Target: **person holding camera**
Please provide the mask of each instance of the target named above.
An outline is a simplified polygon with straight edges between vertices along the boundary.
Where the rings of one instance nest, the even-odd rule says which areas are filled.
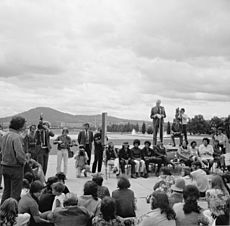
[[[38,163],[40,163],[43,169],[44,175],[46,175],[48,163],[50,149],[51,149],[50,141],[50,137],[54,137],[54,133],[50,130],[50,123],[47,121],[43,121],[42,116],[38,125],[38,128],[35,135],[36,139],[36,143],[37,155],[38,153],[37,158]]]
[[[64,167],[64,171],[63,171],[65,175],[67,175],[68,157],[68,151],[72,145],[71,146],[72,142],[70,136],[68,136],[69,132],[68,128],[63,128],[62,133],[63,134],[59,136],[54,140],[53,144],[57,144],[58,145],[57,148],[58,149],[57,154],[57,173],[61,172],[61,168],[62,160],[63,160]]]

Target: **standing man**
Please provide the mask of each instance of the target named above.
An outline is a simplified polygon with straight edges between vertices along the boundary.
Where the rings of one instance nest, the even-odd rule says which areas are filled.
[[[185,109],[183,108],[181,108],[180,113],[178,118],[181,120],[182,128],[182,133],[183,133],[186,144],[188,145],[187,134],[187,129],[188,117],[185,113]]]
[[[103,158],[103,154],[104,148],[102,142],[102,131],[100,130],[99,132],[94,135],[94,148],[95,146],[94,153],[94,160],[92,168],[92,173],[95,173],[96,172],[97,164],[98,166],[98,173],[102,172],[101,171]]]
[[[24,131],[26,127],[26,119],[20,116],[16,116],[11,119],[9,127],[9,131],[3,136],[2,141],[2,148],[1,152],[2,154],[2,158],[1,162],[4,181],[4,188],[1,203],[3,203],[6,199],[11,197],[19,201],[22,187],[22,183],[24,174],[24,165],[26,161],[26,158],[23,145],[23,139],[20,133]]]
[[[68,151],[72,145],[72,142],[70,136],[68,136],[69,132],[68,128],[63,128],[62,133],[63,134],[59,136],[54,140],[53,144],[57,144],[58,145],[57,148],[58,149],[57,154],[57,167],[56,171],[57,173],[62,172],[61,167],[62,160],[63,158],[64,169],[64,173],[67,177],[68,158]]]
[[[44,175],[46,175],[48,162],[50,149],[51,149],[50,141],[50,137],[54,137],[54,133],[50,130],[50,123],[47,121],[40,120],[37,131],[35,136],[36,138],[36,146],[38,155],[37,156],[37,160],[41,165],[43,169]]]
[[[31,125],[29,128],[29,134],[26,134],[25,139],[24,137],[25,146],[25,150],[26,154],[28,151],[31,155],[31,158],[37,161],[36,144],[35,136],[36,132],[36,125]]]
[[[163,144],[163,129],[164,119],[166,116],[165,110],[163,106],[159,106],[161,105],[161,100],[157,100],[156,105],[156,106],[151,109],[151,113],[150,118],[153,119],[153,145],[156,145],[157,141],[157,135],[159,129],[160,131],[160,139]]]
[[[94,139],[93,134],[93,133],[89,128],[89,123],[86,123],[82,126],[84,126],[84,130],[80,131],[79,135],[78,136],[78,141],[79,145],[83,145],[85,146],[85,150],[88,156],[88,160],[87,163],[89,166],[91,161],[91,157],[92,143]]]

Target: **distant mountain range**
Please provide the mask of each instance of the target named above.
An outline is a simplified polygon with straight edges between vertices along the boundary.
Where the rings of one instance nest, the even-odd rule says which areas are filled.
[[[94,115],[74,115],[67,113],[62,112],[48,107],[37,107],[21,113],[17,114],[18,115],[25,117],[28,123],[31,124],[37,124],[39,120],[41,112],[43,115],[45,121],[49,121],[51,123],[52,127],[61,127],[66,126],[70,127],[74,127],[78,128],[83,126],[81,125],[86,122],[90,123],[91,126],[99,126],[101,125],[102,117],[100,114]],[[111,116],[107,116],[107,123],[108,125],[115,124],[120,124],[129,123],[142,125],[143,121],[140,120],[124,119],[119,118]],[[3,126],[7,126],[12,116],[1,118],[0,117],[0,122]],[[147,124],[151,123],[150,121],[145,123],[147,123]]]

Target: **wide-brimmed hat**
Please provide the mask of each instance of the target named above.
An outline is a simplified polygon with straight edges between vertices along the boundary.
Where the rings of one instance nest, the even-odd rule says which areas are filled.
[[[177,180],[176,178],[175,184],[172,185],[171,188],[173,191],[182,192],[183,192],[183,191],[185,187],[185,180],[182,178],[178,178]]]

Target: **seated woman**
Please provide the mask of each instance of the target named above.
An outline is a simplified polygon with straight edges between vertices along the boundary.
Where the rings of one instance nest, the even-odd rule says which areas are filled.
[[[217,168],[224,168],[225,162],[225,158],[223,154],[222,156],[222,149],[220,145],[219,144],[219,140],[214,140],[213,142],[213,146],[214,154],[213,152],[214,162],[218,163],[217,164]]]
[[[208,168],[210,170],[213,164],[214,160],[213,155],[214,151],[212,145],[208,144],[210,143],[210,140],[207,138],[203,138],[202,143],[199,147],[199,155],[201,159],[201,160]]]
[[[131,154],[132,158],[135,163],[135,167],[136,177],[139,177],[139,172],[140,174],[140,176],[145,177],[144,173],[145,169],[145,161],[143,159],[142,150],[139,148],[140,144],[140,140],[136,139],[133,142],[133,146],[134,146],[131,150]]]
[[[198,151],[197,142],[196,141],[192,141],[190,144],[190,147],[189,148],[191,153],[192,159],[193,161],[197,161],[199,156],[198,155]]]
[[[211,188],[206,191],[206,199],[208,203],[208,208],[209,208],[211,213],[214,218],[219,217],[217,216],[222,215],[225,213],[226,203],[227,200],[229,196],[229,194],[221,177],[222,176],[216,175],[212,175],[211,180]]]
[[[5,226],[24,226],[28,225],[28,223],[30,219],[30,215],[27,213],[22,214],[18,214],[18,203],[15,199],[11,198],[7,198],[3,203],[0,208],[0,225]]]
[[[176,215],[173,209],[169,206],[169,202],[168,197],[165,192],[156,191],[152,193],[150,202],[151,204],[151,209],[152,211],[144,215],[140,218],[140,226],[176,226],[176,222],[175,221]]]
[[[177,152],[177,156],[179,159],[179,161],[183,163],[187,166],[191,167],[192,161],[193,163],[192,156],[190,149],[187,146],[187,142],[185,141],[184,140],[182,144],[179,148]]]
[[[121,149],[120,149],[118,154],[119,158],[119,161],[121,169],[122,174],[125,174],[125,166],[128,164],[132,165],[131,166],[131,176],[132,178],[136,178],[135,171],[135,163],[132,158],[131,149],[130,151],[128,142],[124,142]]]
[[[184,190],[183,195],[184,199],[184,203],[176,203],[173,207],[174,210],[176,214],[176,225],[179,226],[190,225],[188,226],[205,225],[209,225],[209,222],[207,218],[203,215],[201,207],[198,204],[198,200],[200,196],[200,194],[198,188],[194,185],[187,185]]]
[[[114,145],[113,142],[109,142],[108,145],[108,147],[106,149],[106,165],[111,165],[113,166],[113,170],[114,174],[116,172],[117,177],[119,174],[119,160],[115,147],[114,149]]]
[[[144,158],[147,174],[146,176],[148,176],[149,171],[150,172],[149,168],[149,164],[152,163],[157,164],[157,167],[156,176],[158,176],[161,168],[161,166],[163,162],[162,158],[158,157],[155,153],[151,147],[150,149],[151,143],[150,141],[145,141],[144,144],[145,145],[143,149],[142,148],[143,160]]]
[[[99,215],[100,212],[101,200],[102,199],[98,198],[97,191],[97,184],[93,181],[87,181],[84,186],[84,195],[80,196],[78,200],[79,207],[80,206],[82,206],[86,208],[89,212],[91,216],[95,216]]]
[[[136,215],[135,211],[136,207],[135,202],[135,197],[134,192],[130,189],[130,183],[127,177],[123,176],[121,177],[120,177],[117,184],[118,188],[118,189],[112,192],[112,199],[113,197],[116,201],[116,203],[117,215],[124,218],[135,217]]]
[[[101,207],[101,215],[99,216],[97,216],[93,219],[92,224],[94,226],[101,226],[110,225],[121,226],[125,226],[124,222],[123,224],[123,219],[118,216],[116,216],[116,203],[114,199],[110,197],[106,197],[102,200]]]

